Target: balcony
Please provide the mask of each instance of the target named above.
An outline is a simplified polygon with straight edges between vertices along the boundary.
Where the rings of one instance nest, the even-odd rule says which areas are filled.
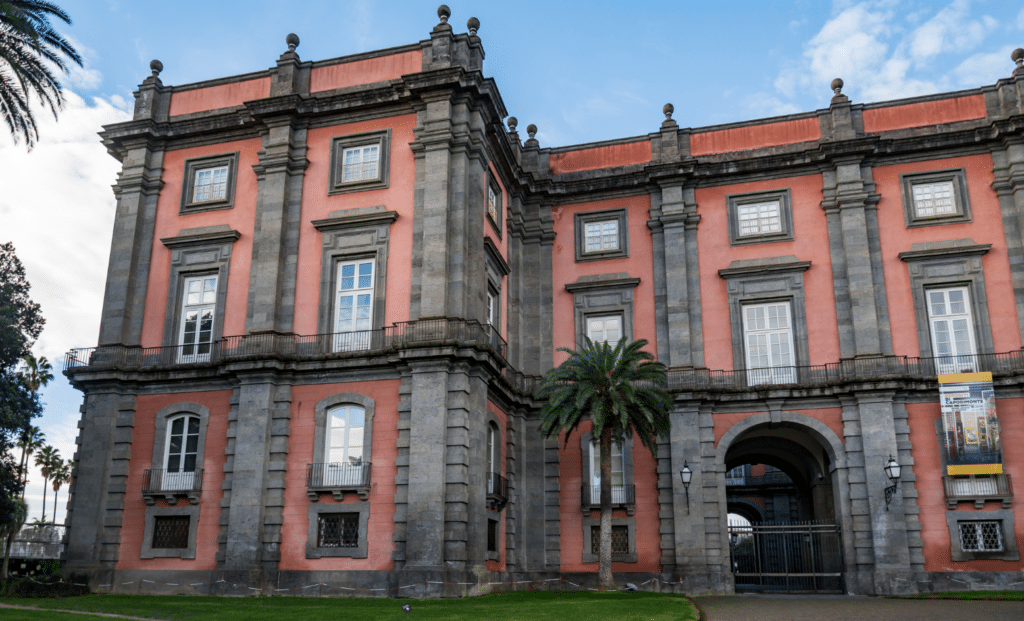
[[[321,493],[331,493],[336,501],[341,502],[345,493],[357,493],[362,501],[367,500],[370,489],[371,462],[361,462],[359,463],[315,463],[307,464],[307,491],[310,501],[317,502]]]
[[[1011,508],[1013,495],[1011,478],[1009,474],[996,474],[994,475],[944,475],[943,479],[946,501],[948,510],[955,510],[958,502],[973,502],[977,510],[982,509],[985,501],[1001,501],[1004,509]]]
[[[171,505],[176,505],[179,498],[186,497],[192,505],[198,504],[201,495],[203,472],[201,468],[190,472],[179,471],[175,472],[154,469],[144,471],[142,495],[147,505],[152,506],[157,499],[164,499]]]
[[[635,488],[633,484],[623,485],[617,485],[613,484],[611,489],[612,495],[612,508],[626,508],[628,516],[633,516],[635,505]],[[589,516],[591,511],[600,509],[600,485],[592,485],[581,487],[581,502],[584,516]]]
[[[508,501],[508,480],[499,474],[491,472],[487,474],[487,503],[489,508],[500,512],[506,505]]]

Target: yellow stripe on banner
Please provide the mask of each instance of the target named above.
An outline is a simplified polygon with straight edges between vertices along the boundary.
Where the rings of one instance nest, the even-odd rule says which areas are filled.
[[[947,475],[962,475],[995,474],[1003,474],[1003,464],[977,464],[975,465],[947,465]]]
[[[938,375],[938,383],[959,383],[993,381],[991,372],[979,372],[977,373],[968,373],[950,374]]]

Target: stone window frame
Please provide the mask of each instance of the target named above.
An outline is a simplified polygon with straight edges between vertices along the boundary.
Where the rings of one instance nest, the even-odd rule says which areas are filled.
[[[228,153],[186,159],[184,165],[183,184],[179,211],[179,215],[184,215],[208,211],[233,208],[238,167],[239,151]],[[193,202],[192,198],[194,194],[195,176],[198,171],[223,166],[228,166],[228,173],[226,185],[225,198],[211,201]]]
[[[488,291],[495,297],[495,321],[494,328],[500,333],[501,329],[502,313],[501,293],[504,278],[510,274],[511,268],[501,255],[501,251],[490,237],[485,236],[484,240],[485,258],[485,267]],[[484,300],[485,306],[483,318],[487,318],[486,295]]]
[[[972,222],[972,216],[967,185],[966,173],[964,168],[942,170],[917,173],[900,174],[900,183],[906,228],[912,228],[957,223]],[[953,214],[934,216],[917,216],[914,206],[912,187],[917,184],[945,182],[952,182],[954,197],[954,202],[957,212]]]
[[[575,262],[581,262],[628,257],[628,212],[626,207],[579,213],[575,214],[574,221],[575,245]],[[618,233],[619,241],[618,248],[613,250],[585,252],[585,224],[610,220],[616,220],[618,224]]]
[[[729,244],[734,246],[769,243],[794,240],[794,231],[791,194],[789,188],[726,196],[727,207]],[[777,233],[772,233],[752,235],[740,235],[739,216],[739,207],[745,205],[772,201],[776,199],[779,203],[779,213],[782,230]]]
[[[383,189],[389,187],[389,176],[391,129],[365,132],[334,137],[331,142],[328,195],[332,195],[374,189]],[[341,181],[342,176],[341,171],[344,150],[358,146],[367,146],[375,143],[379,145],[378,175],[377,179],[363,180],[345,183]]]
[[[334,301],[337,285],[337,264],[344,262],[373,258],[375,272],[372,329],[377,330],[384,327],[388,257],[389,253],[390,225],[399,215],[395,212],[386,210],[383,206],[343,210],[333,212],[325,219],[311,222],[322,234],[321,253],[320,301],[318,307],[318,334],[333,334],[335,314]]]
[[[928,289],[943,289],[962,286],[968,288],[977,355],[994,353],[994,344],[989,314],[982,256],[991,248],[991,244],[975,244],[970,238],[946,241],[914,243],[910,251],[899,253],[898,257],[907,264],[914,309],[920,355],[923,359],[935,356],[932,345],[931,324],[928,312],[927,293]]]
[[[226,299],[233,244],[242,235],[225,225],[183,230],[174,237],[160,240],[171,252],[164,324],[163,347],[174,347],[180,345],[181,325],[186,278],[216,275],[218,279],[216,296],[212,342],[216,343],[223,338],[224,317],[227,305]]]
[[[371,397],[358,393],[346,393],[333,394],[319,401],[314,407],[314,438],[312,464],[325,463],[326,441],[328,420],[328,412],[334,407],[344,405],[355,405],[363,408],[364,412],[363,462],[371,464],[370,477],[373,477],[372,458],[373,421],[375,411],[375,401]],[[349,486],[345,485],[329,491],[334,494],[336,500],[340,501],[345,491],[353,491],[359,494],[361,500],[368,500],[369,486]],[[310,501],[314,503],[318,501],[319,493],[309,492]]]
[[[743,309],[745,305],[778,302],[789,302],[792,324],[791,328],[794,347],[794,365],[799,375],[799,367],[810,365],[809,346],[803,273],[811,267],[811,261],[800,261],[790,254],[789,256],[745,261],[733,261],[728,268],[719,270],[719,276],[726,280],[731,333],[733,349],[733,370],[747,370]]]
[[[497,218],[492,218],[486,208],[487,198],[485,194],[485,211],[487,219],[491,224],[499,241],[502,237],[502,231],[501,222],[503,218],[504,208],[503,202],[504,198],[502,190],[495,177],[489,169],[487,175],[487,186],[496,194],[496,214]]]
[[[140,559],[168,558],[195,559],[196,553],[198,524],[200,516],[200,505],[186,505],[165,507],[155,506],[147,506],[145,511],[143,540],[140,555]],[[187,548],[152,548],[156,517],[166,517],[168,516],[190,516],[189,533],[189,542]]]
[[[593,439],[593,431],[588,431],[580,436],[581,460],[581,479],[584,487],[589,485],[591,477],[589,454],[589,446]],[[631,432],[623,440],[623,485],[635,485],[633,474],[633,438]],[[613,507],[620,507],[625,506],[630,517],[634,514],[635,506],[625,503],[619,504],[613,503]],[[583,513],[585,517],[590,515],[594,505],[590,507],[583,506]]]
[[[493,528],[495,531],[494,535],[495,549],[493,550],[487,549],[486,551],[487,561],[500,561],[500,543],[501,535],[500,520],[489,517],[487,519],[487,528],[489,529]],[[488,543],[491,540],[490,533],[488,531],[487,536]]]
[[[196,456],[197,467],[203,469],[204,483],[206,474],[204,464],[205,443],[210,414],[209,408],[199,404],[188,402],[179,402],[167,406],[158,411],[154,418],[154,440],[151,464],[151,470],[162,470],[164,465],[168,434],[171,421],[178,416],[189,415],[199,418],[199,435]],[[178,496],[187,496],[191,504],[198,504],[201,492],[197,494],[193,492],[182,490],[159,495],[166,498],[167,502],[172,505],[176,504]],[[152,505],[158,496],[144,498],[148,505]]]
[[[324,503],[311,503],[308,508],[308,525],[306,551],[305,558],[309,559],[330,558],[368,558],[368,520],[371,502],[367,501],[356,501],[357,502],[322,504]],[[358,513],[358,545],[354,547],[334,548],[316,548],[319,515],[325,513]]]
[[[989,560],[1020,561],[1020,556],[1015,535],[1013,509],[1001,509],[990,511],[946,511],[947,526],[949,531],[951,558],[952,562],[962,562],[974,560]],[[963,551],[960,547],[960,540],[958,523],[963,521],[996,521],[1001,522],[1004,546],[1004,551]]]
[[[635,517],[626,517],[618,518],[612,517],[610,526],[626,526],[628,531],[628,538],[630,549],[629,554],[613,553],[610,561],[617,562],[636,563],[638,557],[636,543],[636,522]],[[586,517],[582,519],[583,535],[582,563],[594,563],[599,562],[599,556],[590,552],[592,548],[592,537],[593,527],[600,527],[600,518],[592,518]]]
[[[630,277],[625,273],[580,277],[576,282],[566,284],[565,289],[574,295],[574,308],[575,334],[577,347],[582,347],[586,330],[586,320],[590,317],[609,316],[618,315],[622,317],[622,330],[628,344],[634,340],[633,322],[634,312],[634,289],[640,283],[640,279]]]

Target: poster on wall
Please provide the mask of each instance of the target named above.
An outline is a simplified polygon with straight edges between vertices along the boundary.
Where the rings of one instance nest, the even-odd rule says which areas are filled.
[[[947,468],[948,475],[999,474],[1003,473],[998,417],[991,373],[962,373],[938,376]]]

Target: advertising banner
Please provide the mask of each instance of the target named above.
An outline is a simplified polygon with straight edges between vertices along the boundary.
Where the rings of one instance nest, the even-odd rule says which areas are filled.
[[[999,474],[1003,472],[996,404],[991,373],[962,373],[938,376],[947,468],[948,475]]]

